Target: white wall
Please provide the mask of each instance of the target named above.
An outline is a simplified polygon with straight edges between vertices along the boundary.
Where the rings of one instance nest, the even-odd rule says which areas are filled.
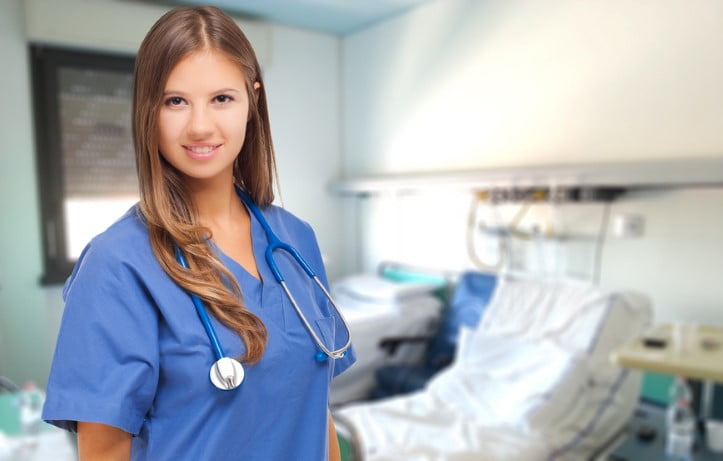
[[[342,270],[340,202],[327,192],[327,184],[341,173],[340,104],[340,81],[339,62],[340,40],[325,34],[315,33],[303,30],[274,26],[271,33],[270,48],[273,52],[271,63],[265,69],[265,80],[268,90],[272,131],[281,187],[281,201],[286,208],[311,223],[319,241],[329,277],[336,277]]]
[[[723,212],[723,187],[659,193],[645,192],[638,193],[615,205],[616,211],[638,213],[646,217],[646,229],[644,239],[611,239],[605,251],[602,282],[608,286],[635,285],[652,296],[656,307],[656,313],[661,320],[677,319],[723,325]]]
[[[28,42],[134,53],[148,28],[164,12],[164,8],[116,0],[70,0],[59,2],[52,0],[0,0],[0,50],[5,70],[0,77],[0,132],[5,147],[0,152],[0,213],[3,223],[0,233],[0,371],[21,383],[29,379],[45,383],[62,307],[59,287],[41,288],[38,281],[42,271],[39,214],[29,73]],[[284,203],[291,211],[310,222],[316,231],[331,275],[338,273],[340,266],[337,201],[325,193],[326,184],[339,174],[341,160],[339,154],[339,37],[260,22],[238,21],[257,51],[265,76]]]
[[[723,43],[723,2],[716,0],[633,2],[625,0],[509,0],[503,1],[437,0],[402,16],[345,38],[343,46],[345,168],[349,175],[479,167],[666,158],[684,156],[723,156],[723,55],[718,44]]]
[[[346,177],[523,166],[659,160],[672,159],[723,159],[723,2],[715,0],[633,2],[622,0],[521,0],[487,1],[438,0],[398,17],[343,39],[344,172]],[[683,319],[723,324],[723,284],[716,282],[723,274],[723,188],[634,192],[610,205],[611,217],[621,213],[641,214],[647,224],[643,238],[615,240],[606,226],[600,280],[602,286],[635,288],[652,296],[658,320]],[[463,242],[470,196],[423,194],[347,200],[348,233],[360,235],[361,248],[352,243],[345,248],[347,270],[371,270],[384,258],[426,266],[454,269],[473,267]],[[515,242],[514,264],[519,268],[566,273],[574,277],[592,279],[595,265],[595,246],[603,211],[603,205],[533,206],[525,225],[553,223],[557,231],[585,237],[563,245],[549,242],[542,249],[526,242]],[[508,223],[519,205],[497,208],[502,223]],[[482,208],[482,215],[493,220],[493,207]],[[493,246],[489,237],[480,246]]]

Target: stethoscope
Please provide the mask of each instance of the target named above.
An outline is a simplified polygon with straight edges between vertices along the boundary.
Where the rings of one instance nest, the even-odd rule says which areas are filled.
[[[280,240],[271,228],[260,210],[245,193],[237,189],[240,198],[255,217],[262,227],[269,242],[265,252],[265,259],[276,280],[280,284],[306,329],[320,350],[315,355],[316,362],[322,362],[330,358],[337,359],[344,357],[351,343],[351,333],[344,317],[333,298],[310,266],[294,247]],[[288,288],[284,278],[274,260],[273,253],[277,249],[287,251],[321,290],[332,305],[344,324],[347,334],[346,342],[340,349],[329,349],[318,336],[310,324]],[[209,372],[211,381],[218,389],[225,390],[234,389],[240,385],[244,378],[244,369],[240,362],[225,355],[215,330],[201,300],[193,293],[189,293],[199,317],[210,340],[216,359]],[[175,247],[176,259],[181,266],[188,270],[188,263],[179,248]]]

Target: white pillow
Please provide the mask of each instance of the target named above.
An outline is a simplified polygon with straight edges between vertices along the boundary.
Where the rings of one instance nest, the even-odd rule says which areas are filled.
[[[438,289],[438,285],[432,283],[420,282],[394,282],[373,274],[360,274],[346,277],[334,282],[331,287],[332,295],[337,296],[347,296],[361,301],[375,303],[386,303],[392,301],[398,301],[426,295],[433,292]]]

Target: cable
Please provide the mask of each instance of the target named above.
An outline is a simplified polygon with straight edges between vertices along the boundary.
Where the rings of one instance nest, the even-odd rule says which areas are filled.
[[[529,210],[530,206],[530,202],[524,202],[520,207],[508,226],[508,231],[510,235],[519,239],[528,241],[532,240],[536,237],[534,233],[522,231],[518,227],[520,223],[525,216]]]
[[[10,379],[3,376],[0,376],[0,391],[4,390],[11,393],[18,392],[22,389],[17,385],[12,381]]]
[[[610,208],[610,202],[605,202],[601,219],[600,227],[596,244],[593,269],[592,280],[595,285],[599,285],[601,276],[602,256],[603,247],[604,247],[606,233],[609,222]]]
[[[503,267],[507,259],[508,251],[508,247],[505,235],[500,234],[498,242],[498,258],[495,263],[489,264],[485,262],[479,257],[475,241],[475,235],[477,228],[477,214],[479,205],[482,201],[487,199],[490,195],[485,191],[474,193],[468,214],[466,238],[466,247],[469,257],[475,266],[480,269],[486,271],[500,271]],[[483,231],[485,222],[479,222]]]

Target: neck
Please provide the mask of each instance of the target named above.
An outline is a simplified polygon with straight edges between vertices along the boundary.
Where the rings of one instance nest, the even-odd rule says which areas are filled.
[[[228,228],[234,223],[238,216],[241,205],[235,191],[234,186],[232,181],[219,181],[209,182],[189,181],[188,188],[193,202],[197,211],[200,224],[209,227],[213,230],[221,228]]]

